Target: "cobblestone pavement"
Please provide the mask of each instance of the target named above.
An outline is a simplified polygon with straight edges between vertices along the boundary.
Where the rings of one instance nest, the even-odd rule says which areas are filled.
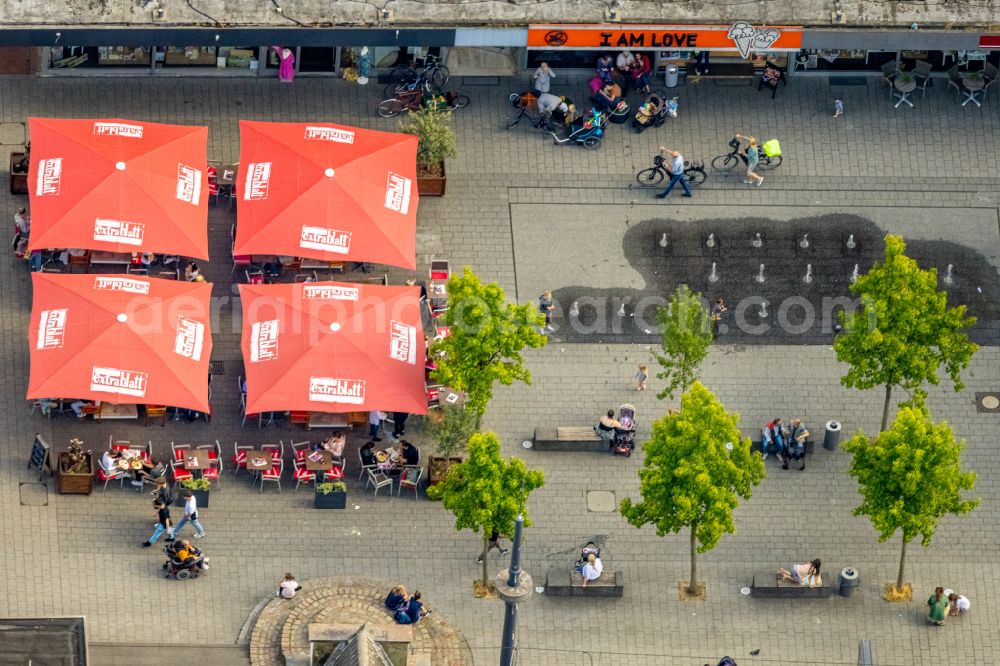
[[[666,406],[649,393],[629,392],[636,362],[652,360],[648,345],[554,342],[529,356],[534,384],[498,389],[486,423],[500,434],[507,451],[546,471],[547,485],[533,496],[523,565],[540,579],[550,565],[570,563],[579,544],[592,537],[604,541],[607,567],[626,571],[625,598],[585,603],[534,596],[520,611],[520,664],[644,666],[705,663],[730,653],[744,664],[854,664],[859,638],[874,639],[877,664],[993,663],[1000,632],[1000,580],[990,568],[999,552],[997,415],[976,412],[973,392],[1000,389],[1000,349],[984,347],[968,371],[965,391],[931,390],[930,406],[968,440],[965,462],[978,473],[983,506],[963,519],[945,519],[930,549],[910,548],[907,577],[915,586],[914,603],[889,605],[879,599],[880,585],[895,577],[899,541],[879,545],[868,522],[850,515],[858,499],[844,452],[819,449],[803,472],[785,472],[768,460],[769,477],[738,512],[737,532],[699,560],[709,597],[704,603],[678,603],[676,585],[687,576],[687,535],[658,538],[651,530],[635,530],[614,513],[587,512],[586,493],[594,489],[635,496],[641,456],[613,459],[586,453],[541,453],[520,449],[538,423],[589,424],[600,411],[629,400],[638,407],[641,439]],[[997,143],[1000,108],[992,96],[982,108],[961,106],[938,84],[912,109],[892,109],[880,80],[865,86],[831,87],[825,79],[794,79],[775,101],[747,86],[705,82],[680,88],[681,118],[638,136],[615,126],[599,152],[556,146],[530,127],[500,130],[516,81],[466,88],[474,103],[456,116],[461,156],[448,164],[448,196],[421,201],[417,248],[421,272],[433,256],[468,265],[524,302],[544,287],[629,285],[634,278],[609,263],[581,261],[573,246],[600,237],[610,244],[608,262],[623,262],[619,239],[655,200],[629,185],[658,144],[676,147],[692,158],[711,159],[735,131],[780,137],[787,159],[760,189],[744,189],[735,176],[710,178],[693,199],[662,204],[663,216],[686,220],[731,216],[734,209],[765,218],[777,208],[834,211],[846,206],[877,221],[885,208],[924,239],[943,239],[973,248],[995,267],[997,261]],[[0,581],[0,616],[86,615],[90,639],[102,643],[235,645],[249,613],[288,570],[303,582],[333,576],[364,576],[418,587],[467,639],[478,664],[496,663],[503,607],[471,596],[477,540],[457,532],[441,506],[408,498],[371,497],[352,476],[347,511],[313,511],[307,492],[260,493],[227,473],[203,515],[212,570],[195,581],[168,581],[159,576],[160,556],[139,547],[153,524],[148,497],[113,486],[89,497],[59,496],[38,486],[25,466],[32,435],[40,431],[60,448],[74,434],[98,449],[109,435],[151,442],[161,456],[172,442],[256,443],[306,438],[286,427],[241,430],[235,382],[242,369],[231,293],[228,235],[235,214],[222,208],[210,212],[211,263],[203,269],[217,296],[212,424],[95,424],[30,416],[24,397],[29,369],[25,330],[30,310],[30,284],[24,265],[0,261],[0,356],[8,389],[0,399],[0,537],[9,547]],[[294,85],[227,79],[111,80],[6,79],[0,87],[0,138],[13,145],[27,116],[123,117],[209,125],[211,159],[236,159],[238,119],[327,120],[390,130],[395,122],[374,117],[375,91],[324,79],[299,79]],[[842,373],[828,345],[739,345],[720,340],[705,363],[704,380],[750,428],[777,414],[803,417],[816,433],[828,418],[841,418],[847,431],[877,428],[881,395],[846,391],[836,381]],[[779,603],[740,596],[755,570],[820,556],[831,580],[842,565],[858,567],[863,585],[854,597]],[[961,591],[973,599],[973,613],[940,629],[925,626],[921,601],[938,583]],[[846,118],[831,119],[833,97],[845,99]],[[3,194],[0,209],[10,213],[24,200]],[[562,283],[544,284],[546,264]]]

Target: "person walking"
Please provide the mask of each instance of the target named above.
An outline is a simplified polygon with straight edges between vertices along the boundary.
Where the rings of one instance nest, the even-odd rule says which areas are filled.
[[[382,441],[380,435],[382,425],[382,421],[385,417],[385,413],[378,410],[371,410],[369,413],[369,435],[370,439],[376,442]]]
[[[292,573],[286,573],[279,586],[276,596],[279,596],[285,599],[290,599],[294,598],[295,594],[303,588],[299,585]]]
[[[509,552],[509,548],[502,548],[499,543],[500,534],[494,530],[491,534],[486,550],[486,555],[493,549],[497,549],[501,557],[505,555]],[[479,554],[476,561],[481,564],[483,561],[483,554]]]
[[[167,542],[174,541],[176,531],[173,526],[168,507],[163,501],[157,499],[153,502],[157,523],[154,532],[146,541],[142,543],[142,547],[151,547],[165,531],[167,534]]]
[[[751,184],[755,182],[758,187],[763,183],[764,178],[756,174],[755,170],[758,165],[760,154],[756,139],[752,136],[747,138],[748,144],[744,152],[747,166],[746,173],[746,177],[743,182],[746,184]]]
[[[656,197],[662,199],[667,197],[670,193],[675,185],[679,182],[684,192],[683,197],[692,197],[691,191],[684,175],[684,159],[680,152],[661,146],[659,151],[670,155],[671,159],[670,173],[671,177],[664,191],[656,195]]]
[[[185,501],[184,508],[184,515],[177,525],[174,531],[175,535],[190,521],[195,530],[194,538],[198,539],[205,536],[205,530],[198,518],[197,503],[196,498],[191,490],[184,490],[183,495]]]
[[[720,297],[716,299],[710,310],[710,319],[712,327],[712,331],[713,339],[717,337],[719,333],[720,322],[724,313],[728,311],[723,298]]]
[[[637,391],[644,391],[646,388],[646,384],[648,377],[648,367],[644,364],[638,364],[638,371],[635,378]]]
[[[533,74],[533,79],[535,87],[535,93],[539,96],[550,91],[551,81],[556,76],[552,70],[546,62],[542,62]]]
[[[544,316],[545,323],[541,333],[546,336],[549,331],[555,330],[551,323],[552,314],[556,308],[553,299],[551,290],[547,290],[538,298],[538,306],[539,310]]]
[[[405,434],[405,423],[410,413],[402,412],[393,412],[393,429],[392,438],[398,440]]]

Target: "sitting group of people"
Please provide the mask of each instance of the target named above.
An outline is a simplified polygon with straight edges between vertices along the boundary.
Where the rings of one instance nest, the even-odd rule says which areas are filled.
[[[419,591],[415,591],[411,597],[404,586],[400,585],[392,588],[384,602],[385,606],[398,624],[414,624],[427,615],[433,611],[425,608]]]
[[[406,440],[400,440],[398,444],[392,448],[394,452],[390,457],[393,463],[393,468],[400,468],[403,466],[414,466],[419,464],[420,454],[418,448],[410,442]],[[377,453],[375,449],[375,442],[369,441],[361,447],[359,454],[361,462],[363,466],[369,466],[378,464]]]
[[[763,458],[767,458],[770,453],[775,453],[779,459],[783,462],[782,469],[789,469],[789,464],[793,459],[800,462],[799,470],[805,470],[805,444],[810,434],[800,418],[795,418],[788,425],[784,424],[781,418],[777,417],[762,428],[762,448]]]
[[[133,479],[131,485],[141,488],[144,481],[153,482],[165,474],[166,467],[140,455],[127,458],[122,450],[113,450],[109,449],[102,454],[100,464],[104,472],[109,475],[124,468],[119,465],[119,461],[126,460],[130,462],[137,461],[138,465],[129,464],[127,469],[133,473]]]
[[[641,52],[633,53],[627,49],[622,51],[615,57],[609,54],[602,55],[597,61],[596,70],[597,75],[603,82],[619,83],[623,88],[626,96],[630,88],[634,87],[642,92],[648,93],[652,72],[652,61],[650,56]]]
[[[928,599],[927,604],[928,608],[927,619],[929,623],[939,626],[944,625],[946,617],[964,614],[971,609],[971,602],[966,596],[958,594],[949,589],[937,587],[934,592]]]

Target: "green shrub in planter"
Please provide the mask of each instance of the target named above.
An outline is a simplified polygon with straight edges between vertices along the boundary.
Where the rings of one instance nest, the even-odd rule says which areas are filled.
[[[209,492],[211,485],[211,481],[206,478],[193,478],[180,481],[182,491],[178,496],[176,502],[176,506],[184,506],[183,490],[191,490],[194,494],[199,509],[209,506]]]
[[[347,488],[345,483],[341,481],[331,482],[317,483],[315,487],[314,498],[314,508],[323,509],[346,509]]]

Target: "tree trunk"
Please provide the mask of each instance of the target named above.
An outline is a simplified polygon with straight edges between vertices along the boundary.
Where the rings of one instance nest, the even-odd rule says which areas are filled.
[[[689,583],[688,592],[692,597],[698,593],[697,583],[696,544],[696,532],[695,525],[691,525],[690,545],[691,567]]]
[[[483,567],[482,570],[482,583],[484,587],[488,587],[488,566],[487,562],[488,548],[488,537],[484,529],[483,541],[482,560]]]
[[[905,563],[905,559],[907,544],[907,542],[904,537],[902,544],[901,554],[896,585],[897,590],[901,590],[903,586]]]
[[[880,431],[881,432],[886,430],[891,402],[891,397],[892,385],[887,383],[885,387],[885,399],[881,424]]]

